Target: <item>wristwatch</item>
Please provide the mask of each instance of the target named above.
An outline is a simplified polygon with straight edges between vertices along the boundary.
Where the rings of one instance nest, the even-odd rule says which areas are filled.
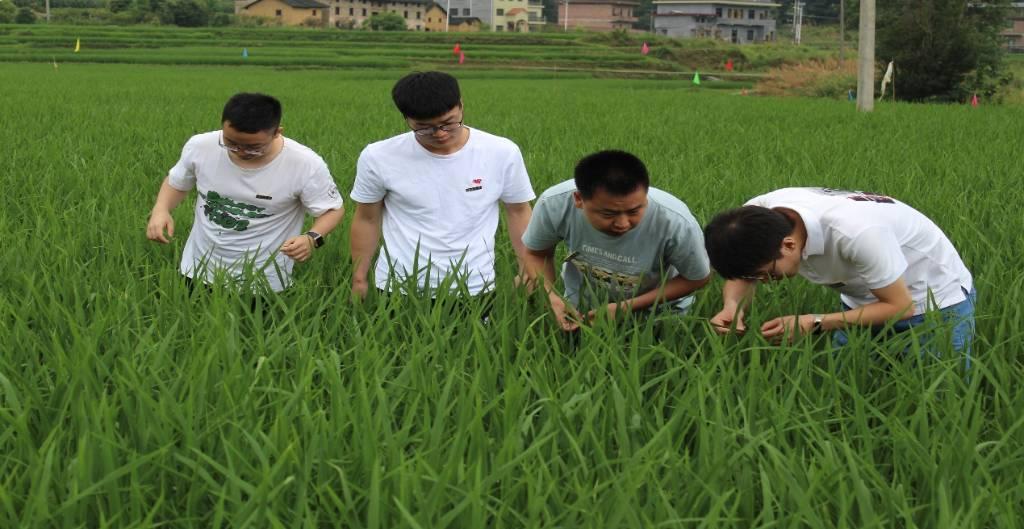
[[[314,231],[308,231],[304,234],[311,239],[315,248],[321,247],[324,243],[324,237],[320,234]]]
[[[811,330],[811,334],[817,334],[823,331],[822,324],[824,316],[823,314],[813,314],[813,322]]]

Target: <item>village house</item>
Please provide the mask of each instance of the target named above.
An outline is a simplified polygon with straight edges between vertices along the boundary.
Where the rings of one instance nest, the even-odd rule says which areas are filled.
[[[242,0],[235,3],[235,11],[237,15],[260,17],[278,21],[284,25],[313,25],[322,26],[328,24],[328,6],[315,0]]]
[[[543,4],[541,0],[451,0],[449,16],[455,19],[475,18],[480,21],[482,26],[497,32],[529,32],[532,25],[535,29],[545,22],[542,14]]]
[[[1008,27],[1000,33],[1006,40],[1007,50],[1011,52],[1024,52],[1024,2],[1012,2],[1008,23]]]
[[[776,39],[776,11],[780,4],[765,0],[712,1],[704,0],[654,0],[655,11],[654,26],[656,34],[680,38],[712,38],[739,44],[773,41]]]
[[[639,6],[639,2],[627,0],[561,0],[559,4],[559,21],[570,28],[579,28],[598,31],[631,30],[637,21],[635,11]]]

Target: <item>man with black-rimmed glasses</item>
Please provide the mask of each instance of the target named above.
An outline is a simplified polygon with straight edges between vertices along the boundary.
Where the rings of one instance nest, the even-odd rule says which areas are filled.
[[[351,230],[351,253],[353,264],[352,294],[359,298],[365,297],[369,288],[368,274],[383,232],[384,250],[375,263],[375,285],[379,290],[436,297],[442,285],[466,287],[461,292],[476,297],[494,290],[494,242],[499,220],[499,204],[504,204],[511,243],[522,268],[524,252],[521,237],[529,221],[534,193],[519,148],[511,141],[468,126],[457,79],[443,72],[417,72],[401,78],[392,89],[393,101],[403,116],[408,132],[366,146],[359,158],[351,197],[357,204]],[[409,292],[408,285],[415,285],[416,292]]]
[[[179,160],[164,179],[147,225],[147,238],[166,245],[175,232],[172,212],[194,187],[198,192],[194,224],[184,248],[180,270],[189,282],[210,283],[219,272],[233,279],[242,279],[250,266],[260,283],[265,276],[268,288],[278,292],[289,286],[294,261],[307,261],[343,217],[342,200],[325,161],[312,150],[282,135],[280,101],[270,96],[252,93],[239,93],[230,98],[223,110],[220,130],[197,134],[186,142]],[[306,213],[314,217],[310,230],[302,233]]]

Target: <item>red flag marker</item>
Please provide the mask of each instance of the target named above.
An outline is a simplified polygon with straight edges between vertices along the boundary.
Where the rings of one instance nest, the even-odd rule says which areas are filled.
[[[453,54],[455,55],[459,55],[461,51],[461,47],[459,43],[456,43],[453,49]]]
[[[460,51],[459,54],[458,64],[463,64],[465,60],[465,53]]]
[[[971,106],[975,108],[979,106],[979,103],[977,94],[975,93],[972,98],[971,101]]]
[[[648,54],[650,50],[648,45],[645,41],[642,46],[641,51],[642,55],[646,55]]]
[[[725,66],[726,71],[731,72],[732,72],[734,67],[732,58],[729,58],[726,63]]]

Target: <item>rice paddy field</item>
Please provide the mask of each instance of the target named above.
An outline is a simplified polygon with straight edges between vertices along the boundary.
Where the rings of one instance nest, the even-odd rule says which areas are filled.
[[[578,157],[602,148],[634,151],[648,164],[655,185],[682,197],[700,220],[775,187],[809,185],[865,189],[896,196],[923,211],[944,228],[975,275],[979,295],[978,334],[971,370],[951,351],[920,355],[907,338],[879,345],[856,333],[849,348],[835,354],[823,338],[777,347],[755,335],[719,338],[707,326],[721,301],[719,280],[708,286],[685,321],[646,320],[586,327],[576,349],[556,330],[542,302],[513,287],[514,260],[505,233],[499,232],[497,302],[489,326],[471,313],[452,317],[446,305],[373,296],[360,306],[350,303],[347,229],[352,212],[311,262],[297,266],[295,287],[254,311],[247,296],[220,288],[191,300],[176,269],[193,213],[190,199],[175,211],[178,231],[169,247],[147,242],[144,227],[158,187],[189,135],[217,128],[222,105],[235,91],[264,91],[283,100],[285,134],[321,153],[347,195],[362,146],[405,130],[388,93],[404,69],[277,69],[266,67],[61,63],[0,63],[0,234],[0,527],[37,528],[640,528],[1014,528],[1024,516],[1024,411],[1022,234],[1024,110],[1020,107],[879,104],[871,115],[857,114],[848,102],[745,97],[728,90],[708,91],[681,81],[617,80],[548,72],[454,71],[463,84],[467,123],[519,143],[537,192],[568,177]],[[760,291],[751,324],[782,314],[831,310],[839,303],[830,293],[795,280]]]

